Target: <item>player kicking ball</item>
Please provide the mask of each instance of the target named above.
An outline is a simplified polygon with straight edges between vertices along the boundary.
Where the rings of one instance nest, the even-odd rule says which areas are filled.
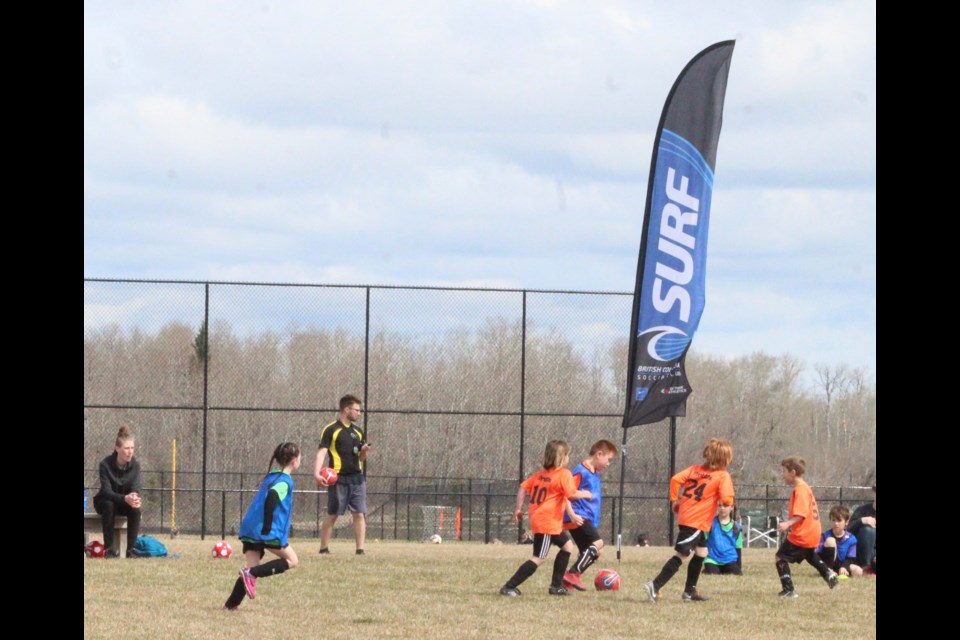
[[[563,529],[569,531],[579,551],[577,559],[563,577],[564,587],[585,591],[580,575],[600,557],[604,544],[599,532],[599,525],[601,513],[601,485],[600,472],[607,469],[618,452],[616,445],[608,440],[602,439],[592,445],[588,458],[582,461],[572,472],[574,482],[579,490],[589,491],[592,497],[571,500],[573,512],[582,518],[583,522],[578,526],[564,513]]]

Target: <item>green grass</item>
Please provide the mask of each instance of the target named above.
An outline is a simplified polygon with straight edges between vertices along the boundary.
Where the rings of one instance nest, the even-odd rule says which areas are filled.
[[[648,603],[642,587],[673,553],[669,547],[625,548],[619,565],[612,547],[585,575],[591,580],[600,568],[615,568],[622,576],[619,592],[588,591],[561,598],[546,594],[555,552],[521,588],[524,595],[516,599],[499,596],[497,590],[529,555],[531,546],[510,544],[445,543],[441,545],[369,541],[366,556],[355,556],[351,540],[333,540],[330,555],[318,556],[318,539],[296,539],[292,543],[300,558],[300,567],[277,577],[258,579],[256,600],[245,600],[237,613],[221,610],[243,563],[239,540],[228,540],[236,551],[230,560],[218,560],[209,555],[216,538],[178,537],[161,538],[175,558],[128,560],[84,559],[84,638],[188,638],[209,639],[318,637],[324,640],[458,638],[506,639],[627,638],[738,640],[876,638],[876,578],[846,579],[832,592],[809,565],[792,565],[799,598],[785,602],[777,597],[780,586],[773,563],[774,549],[748,549],[744,557],[744,576],[702,576],[698,586],[711,601],[685,604],[680,598],[686,565],[663,590],[660,603]]]

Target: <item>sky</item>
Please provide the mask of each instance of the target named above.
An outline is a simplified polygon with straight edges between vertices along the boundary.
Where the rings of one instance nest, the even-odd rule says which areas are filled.
[[[419,286],[423,285],[626,292],[634,288],[652,149],[665,98],[679,73],[698,52],[716,42],[735,38],[716,165],[707,254],[706,304],[693,345],[698,352],[729,359],[760,352],[793,355],[808,364],[859,368],[876,381],[876,8],[874,2],[699,2],[519,0],[482,2],[196,1],[137,3],[106,0],[84,3],[84,277]]]

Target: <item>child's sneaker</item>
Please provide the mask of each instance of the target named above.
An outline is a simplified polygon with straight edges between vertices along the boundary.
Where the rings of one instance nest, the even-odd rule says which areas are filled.
[[[646,591],[648,597],[651,602],[656,603],[658,600],[659,595],[656,590],[654,583],[652,581],[643,585]]]
[[[827,583],[830,589],[834,589],[837,585],[839,583],[839,579],[837,573],[831,571],[827,579]]]
[[[239,610],[239,606],[230,607],[226,605],[225,605],[221,608],[225,611],[233,612],[237,612]]]
[[[243,582],[246,593],[250,599],[255,599],[255,592],[256,578],[252,575],[247,567],[245,567],[240,570],[240,575]]]
[[[551,595],[566,596],[570,594],[570,593],[566,588],[562,586],[558,587],[550,586],[548,589],[548,594]]]
[[[694,588],[691,592],[684,591],[682,594],[682,600],[686,602],[687,601],[692,601],[697,602],[708,601],[709,598],[699,593],[698,589]]]
[[[778,594],[779,597],[786,598],[798,598],[798,594],[795,590],[791,589],[782,589]]]
[[[563,583],[565,587],[571,587],[579,591],[586,591],[582,583],[579,575],[575,573],[568,572],[563,575]]]
[[[500,595],[512,597],[519,597],[522,593],[516,588],[512,588],[504,586],[499,591]]]

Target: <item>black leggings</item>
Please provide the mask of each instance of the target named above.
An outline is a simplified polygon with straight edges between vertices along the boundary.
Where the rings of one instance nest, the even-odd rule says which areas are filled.
[[[105,549],[119,551],[119,541],[113,541],[115,521],[117,515],[126,516],[128,525],[127,532],[127,553],[130,554],[135,547],[139,531],[141,516],[141,510],[130,506],[125,502],[119,505],[109,500],[95,501],[95,510],[101,515]]]

